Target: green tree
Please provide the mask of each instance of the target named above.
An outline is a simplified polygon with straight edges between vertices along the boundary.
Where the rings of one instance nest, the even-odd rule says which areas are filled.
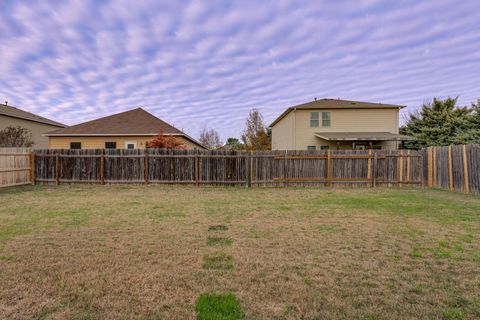
[[[263,117],[257,109],[253,109],[249,112],[249,116],[246,120],[245,124],[246,126],[244,130],[242,135],[242,139],[243,145],[245,150],[271,150],[271,131],[264,125]]]
[[[478,100],[476,104],[472,104],[470,117],[468,117],[469,123],[469,128],[460,134],[459,140],[464,144],[476,144],[480,143],[480,100]]]
[[[0,131],[0,147],[31,147],[33,144],[31,130],[27,129],[20,126],[9,126]]]
[[[231,137],[227,139],[225,144],[224,147],[229,150],[239,150],[243,148],[243,146],[239,139],[232,137]]]
[[[480,143],[480,138],[477,134],[476,138],[474,132],[475,124],[474,109],[466,107],[456,107],[457,98],[449,98],[443,100],[434,98],[432,103],[424,104],[419,112],[414,113],[410,115],[406,125],[401,128],[401,133],[415,137],[417,141],[405,143],[407,148],[421,148],[431,146],[441,146],[453,144],[476,143]]]

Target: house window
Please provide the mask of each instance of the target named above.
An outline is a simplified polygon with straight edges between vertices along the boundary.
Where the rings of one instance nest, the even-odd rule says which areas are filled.
[[[321,146],[320,149],[323,150],[329,150],[329,146]]]
[[[137,147],[137,142],[135,141],[126,141],[125,144],[125,148],[128,149],[136,149]]]
[[[310,112],[310,127],[319,127],[319,112]]]
[[[71,142],[70,145],[70,149],[81,149],[81,142]]]
[[[316,150],[316,146],[307,146],[307,150]]]
[[[116,142],[105,142],[105,149],[116,149]]]
[[[330,127],[331,123],[330,116],[330,112],[322,112],[322,127]]]

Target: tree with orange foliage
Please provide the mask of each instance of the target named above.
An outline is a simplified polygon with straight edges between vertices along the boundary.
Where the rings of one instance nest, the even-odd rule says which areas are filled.
[[[156,148],[177,149],[186,149],[186,145],[181,142],[180,140],[174,137],[169,135],[165,135],[163,131],[161,130],[160,130],[158,135],[154,137],[154,139],[146,143],[146,147],[149,148]]]

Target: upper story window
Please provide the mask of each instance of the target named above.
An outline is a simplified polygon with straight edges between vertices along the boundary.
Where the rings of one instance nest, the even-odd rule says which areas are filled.
[[[70,149],[81,149],[81,142],[71,142],[70,145]]]
[[[310,112],[310,127],[319,127],[319,112]]]
[[[330,112],[322,112],[322,127],[330,127],[331,123],[330,114]]]

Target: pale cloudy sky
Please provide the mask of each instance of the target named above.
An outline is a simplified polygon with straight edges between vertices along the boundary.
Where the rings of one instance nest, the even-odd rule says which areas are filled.
[[[217,128],[223,138],[239,136],[249,109],[259,108],[268,124],[288,106],[325,97],[408,105],[403,112],[408,113],[433,97],[459,96],[460,104],[468,104],[480,98],[480,13],[478,0],[320,1],[291,1],[285,0],[263,1],[158,1],[110,1],[106,0],[38,1],[0,0],[0,101],[8,100],[10,104],[67,124],[73,124],[140,106],[196,137],[203,127]]]

